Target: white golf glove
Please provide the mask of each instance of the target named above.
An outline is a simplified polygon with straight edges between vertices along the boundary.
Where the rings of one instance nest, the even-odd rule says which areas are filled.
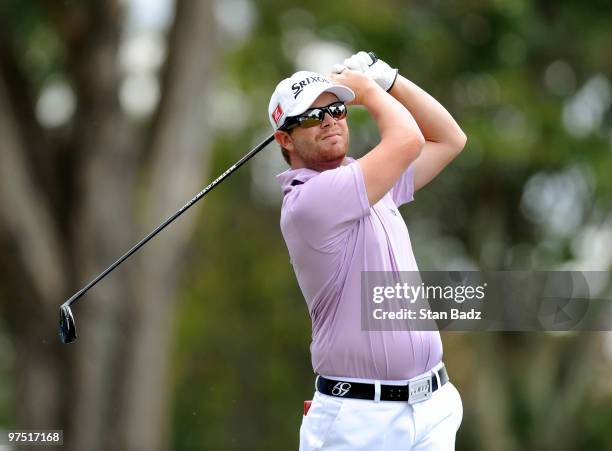
[[[336,73],[341,73],[344,68],[361,72],[373,79],[378,85],[386,91],[391,89],[397,77],[398,69],[391,68],[387,63],[380,59],[372,52],[368,53],[361,51],[344,60],[344,65],[337,64],[333,67],[332,71]]]

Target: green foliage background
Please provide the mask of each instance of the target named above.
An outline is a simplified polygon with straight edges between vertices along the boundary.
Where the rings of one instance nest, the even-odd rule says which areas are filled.
[[[225,74],[243,90],[245,101],[255,113],[238,136],[221,136],[217,144],[217,172],[239,157],[268,122],[264,110],[276,82],[299,68],[294,66],[283,47],[288,29],[307,28],[319,39],[336,41],[355,49],[375,50],[380,57],[399,67],[401,73],[423,87],[449,109],[469,136],[466,149],[442,176],[416,196],[417,201],[401,210],[410,228],[417,259],[422,269],[445,269],[443,257],[433,258],[430,249],[439,254],[446,243],[448,256],[464,256],[483,269],[550,269],[573,258],[568,238],[547,237],[548,246],[540,246],[546,230],[530,221],[519,211],[524,185],[530,176],[539,172],[552,173],[577,163],[586,164],[596,176],[596,190],[589,201],[609,209],[612,189],[609,175],[612,163],[609,139],[610,111],[602,128],[585,138],[575,138],[564,130],[561,119],[565,97],[548,92],[544,82],[544,71],[554,60],[564,60],[576,71],[577,87],[595,73],[611,74],[611,36],[607,29],[611,10],[609,3],[543,2],[399,2],[387,1],[285,2],[255,1],[258,20],[248,41],[225,54]],[[216,193],[203,211],[193,273],[188,276],[183,318],[178,326],[175,414],[175,441],[180,449],[206,445],[204,449],[290,449],[297,440],[302,400],[312,396],[312,375],[309,365],[309,322],[278,227],[279,209],[264,206],[248,195],[250,178],[248,168]],[[505,405],[486,404],[486,415],[496,416],[496,409],[508,409],[505,431],[520,449],[542,446],[539,427],[549,419],[548,413],[574,360],[586,344],[579,336],[552,337],[542,334],[449,334],[444,334],[445,358],[463,395],[465,414],[457,449],[483,449],[479,409],[484,407],[474,398],[483,378],[500,378],[499,389]],[[566,449],[611,449],[612,405],[609,389],[605,397],[592,392],[578,409],[589,414],[577,417]],[[457,86],[484,73],[498,81],[500,92],[477,105],[457,102]],[[375,143],[376,132],[359,134],[359,127],[374,127],[364,112],[352,111],[349,123],[353,132],[352,155],[360,155]],[[523,114],[528,133],[512,133],[494,125],[495,113],[511,107]],[[524,387],[536,377],[525,369],[538,364],[538,351],[552,355],[536,371],[550,380],[551,387]],[[508,251],[519,245],[518,251],[508,258]]]

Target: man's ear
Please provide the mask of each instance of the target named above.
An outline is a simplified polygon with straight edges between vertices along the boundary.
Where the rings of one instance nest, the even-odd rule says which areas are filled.
[[[279,130],[275,132],[274,136],[277,143],[282,147],[288,150],[292,151],[294,150],[294,146],[292,137],[287,132]]]

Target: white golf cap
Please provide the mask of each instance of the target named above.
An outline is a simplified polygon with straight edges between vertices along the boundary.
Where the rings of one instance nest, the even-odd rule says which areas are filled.
[[[268,111],[270,121],[274,130],[278,130],[284,123],[288,117],[299,115],[306,111],[319,96],[325,92],[329,92],[335,95],[341,102],[351,102],[355,97],[354,92],[346,86],[333,84],[328,78],[318,73],[307,71],[298,71],[290,77],[283,80],[278,84],[270,100]]]

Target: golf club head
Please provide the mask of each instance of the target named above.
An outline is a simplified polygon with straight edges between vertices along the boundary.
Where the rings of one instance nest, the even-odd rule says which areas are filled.
[[[60,308],[59,335],[63,344],[67,344],[75,341],[77,337],[76,332],[74,319],[70,307],[62,305]]]

